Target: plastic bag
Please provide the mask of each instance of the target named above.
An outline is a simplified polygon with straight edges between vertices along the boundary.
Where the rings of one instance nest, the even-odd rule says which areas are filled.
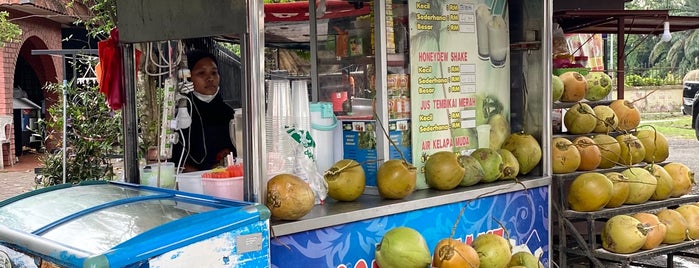
[[[115,28],[111,30],[109,38],[98,43],[98,54],[102,68],[101,77],[98,77],[100,92],[105,95],[108,105],[113,110],[117,110],[122,107],[124,98],[123,87],[121,79],[123,75],[122,62],[122,53],[118,46],[118,29]]]
[[[110,30],[110,36],[108,39],[98,42],[99,70],[96,70],[99,88],[101,93],[105,95],[108,105],[113,110],[118,110],[123,106],[124,102],[125,89],[122,77],[124,76],[123,69],[123,55],[119,43],[119,32],[117,28]],[[135,50],[135,71],[137,74],[141,54],[140,50]]]
[[[295,162],[293,173],[307,182],[315,194],[315,204],[323,204],[326,197],[327,197],[328,187],[322,174],[317,170],[317,166],[315,160],[315,143],[309,131],[301,129],[297,129],[293,127],[288,127],[286,131],[294,142],[292,151],[295,156]]]
[[[553,27],[552,40],[552,51],[554,56],[561,55],[570,55],[570,51],[563,30],[557,23],[554,23]]]

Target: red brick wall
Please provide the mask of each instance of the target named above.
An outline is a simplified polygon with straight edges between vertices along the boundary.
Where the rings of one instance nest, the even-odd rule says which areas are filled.
[[[36,73],[42,85],[48,82],[55,82],[62,81],[63,74],[62,59],[60,56],[35,56],[31,55],[31,50],[36,49],[46,49],[59,50],[62,48],[61,43],[61,33],[60,24],[44,18],[39,17],[21,18],[30,15],[23,13],[10,11],[10,19],[22,29],[21,41],[19,42],[5,44],[4,48],[0,49],[2,59],[0,62],[0,115],[13,116],[13,109],[12,104],[15,67],[18,57],[22,56],[28,61]],[[5,166],[11,163],[8,161],[15,161],[15,157],[7,157],[7,155],[13,155],[15,145],[14,140],[10,147],[10,152],[5,152]],[[6,134],[10,138],[14,137],[13,130]]]

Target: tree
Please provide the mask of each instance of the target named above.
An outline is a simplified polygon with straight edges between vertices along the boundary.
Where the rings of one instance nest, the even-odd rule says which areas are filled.
[[[52,120],[42,121],[47,131],[47,136],[66,144],[66,173],[67,183],[75,183],[86,180],[92,180],[115,179],[111,164],[108,160],[110,155],[120,151],[123,137],[121,133],[121,113],[110,110],[107,106],[105,96],[99,92],[99,88],[95,86],[80,86],[66,85],[67,99],[66,105],[67,123],[62,118],[64,103],[62,98],[57,100],[55,105],[48,108]],[[54,152],[46,154],[41,159],[44,165],[42,182],[43,186],[48,186],[62,183],[63,173],[63,154],[60,149]],[[58,84],[50,84],[46,86],[47,91],[52,92],[57,96],[62,96],[63,86]],[[58,130],[63,130],[63,124],[67,124],[66,141],[58,136],[63,134]]]
[[[645,39],[639,47],[644,47],[639,52],[633,51],[627,53],[627,58],[644,58],[644,55],[638,54],[650,50],[646,57],[648,66],[666,69],[676,70],[674,75],[680,75],[697,67],[699,62],[699,30],[688,30],[686,31],[676,32],[672,33],[672,39],[668,42],[664,42],[660,41],[660,36],[656,36]],[[626,4],[626,9],[639,10],[662,9],[668,9],[670,15],[685,16],[699,16],[699,1],[695,0],[683,0],[679,1],[633,1]],[[635,62],[626,60],[630,70],[637,66]]]
[[[65,156],[66,183],[75,183],[86,180],[107,180],[116,179],[110,161],[110,156],[119,154],[122,150],[123,140],[120,111],[113,111],[107,106],[104,94],[100,93],[98,85],[77,85],[74,80],[65,86],[56,83],[48,84],[44,87],[47,92],[51,92],[56,96],[63,96],[63,90],[67,95],[67,102],[62,98],[55,100],[55,105],[48,107],[49,117],[40,123],[46,132],[47,138],[59,142],[60,149],[49,152],[41,158],[43,165],[42,180],[36,182],[46,186],[63,183],[63,161],[64,152],[62,148],[66,147]],[[76,22],[83,25],[88,29],[89,35],[102,39],[107,36],[110,29],[115,25],[116,6],[114,0],[99,0],[95,1],[75,0],[68,5],[77,3],[84,4],[93,12],[92,16],[85,20]],[[78,77],[86,71],[82,66],[72,66],[78,70]],[[62,132],[64,124],[66,127],[65,140]],[[64,106],[66,115],[65,123],[63,119]],[[94,62],[89,66],[94,66]]]
[[[18,40],[16,39],[23,33],[19,26],[7,20],[9,13],[6,11],[0,11],[0,47],[3,47],[7,43],[13,42]]]
[[[106,38],[111,30],[116,27],[117,21],[117,15],[116,0],[72,0],[71,5],[78,3],[82,4],[88,7],[92,14],[93,15],[84,20],[79,20],[75,23],[83,25],[87,28],[89,34],[94,37],[98,37]]]

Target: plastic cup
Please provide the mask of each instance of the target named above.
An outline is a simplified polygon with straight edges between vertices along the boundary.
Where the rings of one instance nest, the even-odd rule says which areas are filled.
[[[491,13],[489,7],[483,4],[479,4],[476,9],[476,25],[477,35],[478,55],[480,59],[485,60],[489,59],[489,45],[488,28],[488,24],[492,18]]]
[[[293,80],[292,83],[291,110],[293,125],[300,129],[306,130],[310,130],[310,116],[308,95],[307,80]]]
[[[488,124],[484,124],[476,127],[478,140],[478,148],[489,148],[489,145],[490,141],[489,141],[491,126]]]
[[[504,19],[500,16],[493,16],[487,27],[488,31],[488,48],[491,64],[495,67],[501,67],[505,64],[510,45],[509,42],[509,38],[508,27]]]

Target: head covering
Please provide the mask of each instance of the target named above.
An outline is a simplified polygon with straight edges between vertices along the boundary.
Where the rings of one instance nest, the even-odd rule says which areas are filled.
[[[200,50],[193,50],[186,53],[187,59],[187,66],[190,71],[194,68],[195,64],[200,60],[206,58],[211,58],[218,67],[218,63],[216,57],[211,53],[206,51]]]

